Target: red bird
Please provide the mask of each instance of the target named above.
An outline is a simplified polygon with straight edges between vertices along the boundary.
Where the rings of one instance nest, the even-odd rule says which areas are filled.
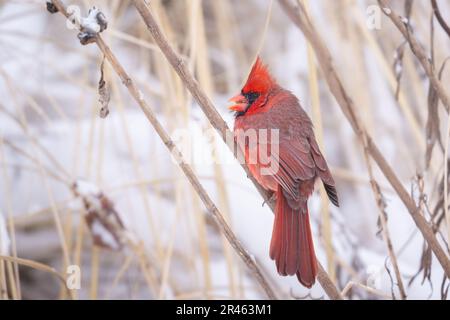
[[[314,189],[314,185],[317,178],[321,179],[329,198],[334,205],[339,206],[335,183],[316,141],[311,120],[301,106],[298,99],[289,91],[279,86],[259,57],[258,57],[240,94],[230,99],[235,104],[228,108],[235,112],[234,134],[238,144],[244,153],[245,159],[250,171],[257,181],[264,189],[274,192],[276,199],[276,205],[275,216],[270,247],[270,258],[275,260],[278,273],[284,276],[296,274],[300,283],[309,288],[314,284],[317,273],[317,265],[309,219],[307,201]],[[268,137],[258,134],[256,143],[250,143],[248,139],[239,139],[239,133],[253,131],[259,132],[265,128]],[[260,155],[262,145],[267,154],[266,159],[277,161],[276,170],[270,169],[267,161],[263,162]],[[278,146],[274,146],[269,134],[272,129],[278,129],[279,139]]]

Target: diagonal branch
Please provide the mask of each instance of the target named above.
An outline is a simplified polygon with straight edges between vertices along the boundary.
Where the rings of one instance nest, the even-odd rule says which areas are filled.
[[[379,217],[380,224],[382,236],[386,244],[389,257],[393,266],[394,270],[397,280],[397,285],[399,289],[401,299],[405,300],[407,296],[406,293],[398,263],[397,257],[395,253],[390,235],[389,228],[387,222],[387,215],[385,211],[385,201],[379,185],[374,176],[373,171],[371,160],[367,148],[366,137],[363,137],[364,141],[364,157],[369,175],[371,187],[375,198],[378,209]],[[392,289],[393,300],[395,299],[394,292]]]
[[[384,13],[388,16],[407,41],[412,51],[422,66],[436,92],[443,104],[447,111],[450,112],[450,97],[448,93],[441,82],[436,74],[433,66],[430,60],[425,51],[416,38],[412,33],[409,24],[409,22],[405,23],[400,15],[396,13],[390,8],[385,0],[378,0],[379,5],[382,9]]]
[[[179,76],[187,88],[191,93],[209,120],[212,125],[219,133],[225,142],[227,142],[227,135],[230,131],[226,123],[219,114],[211,101],[204,92],[192,75],[184,62],[168,42],[158,25],[153,15],[146,4],[144,0],[133,0],[133,3],[143,19],[149,31],[157,44],[167,59]],[[343,299],[340,293],[321,264],[318,261],[318,280],[324,290],[331,299]],[[246,165],[242,162],[241,164],[248,176],[252,181],[264,199],[269,202],[269,205],[273,211],[274,207],[273,201],[270,201],[270,195],[256,181],[250,173]],[[240,148],[236,148],[236,144],[227,144],[234,155],[237,150],[237,159],[243,159]]]
[[[95,42],[121,80],[144,113],[167,148],[178,162],[178,164],[207,209],[209,214],[211,214],[220,229],[236,252],[247,266],[265,292],[269,299],[276,299],[276,296],[254,260],[236,237],[206,191],[189,165],[183,160],[183,156],[161,124],[152,110],[144,99],[141,92],[136,86],[132,80],[111,50],[98,33],[95,38]],[[68,18],[69,15],[65,6],[60,0],[52,0],[53,5],[64,15]]]
[[[143,19],[152,36],[164,55],[176,72],[199,105],[209,120],[211,124],[217,131],[225,142],[227,141],[227,136],[230,132],[229,128],[199,84],[192,75],[183,59],[177,54],[163,34],[151,12],[143,0],[133,1],[133,2]],[[261,193],[265,201],[270,201],[270,194],[260,186],[252,176],[245,163],[241,164],[247,175],[254,183],[259,192]],[[243,159],[240,148],[236,148],[236,144],[227,144],[233,153],[237,152],[237,159]],[[270,206],[274,205],[273,200]]]
[[[436,256],[446,275],[450,278],[450,261],[446,253],[440,245],[431,227],[428,223],[410,195],[404,187],[392,168],[388,163],[356,115],[354,104],[350,97],[347,93],[337,72],[334,67],[332,57],[329,51],[306,12],[304,7],[300,2],[297,7],[292,5],[289,0],[278,0],[287,15],[292,21],[303,33],[314,49],[316,56],[329,87],[337,102],[350,124],[361,143],[367,150],[398,195],[401,200],[407,208],[409,213],[428,244]]]

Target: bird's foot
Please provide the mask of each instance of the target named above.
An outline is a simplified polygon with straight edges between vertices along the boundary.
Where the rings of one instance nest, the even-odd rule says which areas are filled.
[[[264,207],[265,204],[270,203],[271,203],[271,202],[276,200],[276,193],[274,192],[272,192],[271,196],[266,200],[263,201],[262,206]]]

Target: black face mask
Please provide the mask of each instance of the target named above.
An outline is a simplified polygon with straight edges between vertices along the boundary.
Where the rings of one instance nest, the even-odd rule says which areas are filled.
[[[241,92],[248,102],[248,104],[245,110],[244,111],[236,112],[235,117],[238,117],[244,115],[252,104],[257,100],[260,95],[260,93],[254,92],[246,92],[248,93]]]

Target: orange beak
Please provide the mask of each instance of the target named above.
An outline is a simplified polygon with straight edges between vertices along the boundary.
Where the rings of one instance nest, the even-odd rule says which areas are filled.
[[[229,103],[230,102],[236,103],[233,105],[228,107],[228,109],[237,112],[245,112],[248,106],[248,102],[246,98],[241,94],[239,94],[229,99]]]

